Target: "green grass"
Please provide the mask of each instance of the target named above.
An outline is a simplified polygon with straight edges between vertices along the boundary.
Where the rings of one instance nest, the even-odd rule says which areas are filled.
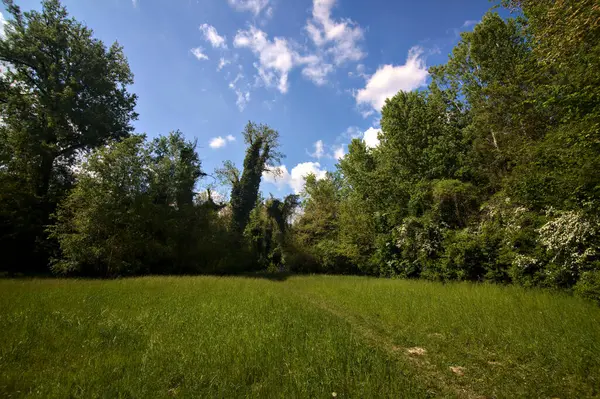
[[[154,277],[106,281],[45,279],[0,281],[0,397],[242,397],[285,397],[328,398],[336,391],[338,398],[413,397],[591,397],[600,395],[600,307],[565,295],[509,287],[463,284],[448,284],[355,277],[294,277],[281,281],[256,278],[177,277]],[[409,348],[424,348],[424,354],[408,354]],[[462,366],[462,376],[451,371],[450,367]]]

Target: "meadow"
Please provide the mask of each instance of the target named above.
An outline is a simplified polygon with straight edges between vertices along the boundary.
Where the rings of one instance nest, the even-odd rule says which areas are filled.
[[[596,304],[562,294],[504,286],[463,283],[441,284],[432,282],[334,276],[297,276],[275,278],[261,277],[149,277],[113,280],[31,279],[0,279],[0,397],[216,397],[396,398],[451,397],[596,397],[600,395],[600,309]]]

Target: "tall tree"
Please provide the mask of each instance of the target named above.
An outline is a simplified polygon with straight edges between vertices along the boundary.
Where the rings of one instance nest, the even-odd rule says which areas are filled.
[[[72,181],[72,167],[80,153],[105,144],[110,141],[126,137],[134,130],[130,122],[138,117],[134,111],[136,96],[128,92],[127,87],[133,83],[133,77],[121,47],[116,42],[108,49],[102,41],[94,38],[92,30],[68,16],[67,11],[58,0],[43,0],[41,11],[24,12],[11,0],[2,0],[11,17],[5,27],[5,37],[0,40],[0,62],[6,66],[5,73],[0,74],[0,111],[3,119],[0,131],[0,178],[5,186],[18,188],[19,193],[29,198],[26,202],[38,212],[37,220],[29,220],[29,231],[24,236],[18,225],[21,213],[33,213],[34,209],[15,209],[9,194],[5,194],[0,205],[2,231],[0,241],[6,246],[43,239],[43,227],[58,200],[62,197]]]
[[[263,172],[272,172],[283,156],[278,150],[279,146],[279,133],[266,125],[248,122],[243,133],[247,147],[242,174],[230,162],[226,162],[219,172],[232,186],[231,195],[232,229],[241,235],[248,223],[251,212],[258,200],[259,188]]]

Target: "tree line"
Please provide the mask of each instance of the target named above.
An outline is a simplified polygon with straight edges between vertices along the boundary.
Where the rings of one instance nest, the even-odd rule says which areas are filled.
[[[378,147],[372,148],[355,139],[334,171],[321,180],[309,175],[302,195],[263,198],[259,191],[262,174],[280,163],[279,133],[268,126],[249,122],[243,133],[247,148],[242,170],[227,161],[215,174],[232,189],[228,203],[216,202],[210,192],[196,193],[199,182],[206,176],[195,148],[178,130],[153,140],[134,133],[136,95],[127,91],[134,79],[122,49],[117,43],[109,47],[93,37],[93,31],[71,18],[58,0],[45,0],[41,11],[22,12],[11,0],[2,0],[11,16],[0,44],[0,61],[4,67],[0,79],[0,242],[4,271],[50,271],[60,274],[110,276],[155,273],[226,273],[258,270],[364,274],[392,277],[480,281],[571,289],[585,296],[600,298],[600,7],[595,1],[505,0],[498,5],[512,10],[512,18],[501,18],[493,9],[469,32],[463,32],[447,63],[430,68],[430,83],[425,90],[398,93],[382,107]]]

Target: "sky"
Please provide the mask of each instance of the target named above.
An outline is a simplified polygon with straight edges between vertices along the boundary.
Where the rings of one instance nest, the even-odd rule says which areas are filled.
[[[264,176],[261,189],[265,197],[270,193],[278,197],[303,190],[304,177],[310,172],[322,178],[327,170],[334,171],[337,160],[346,153],[348,143],[354,138],[364,139],[368,146],[376,146],[381,107],[386,99],[401,90],[418,90],[426,86],[429,80],[427,70],[430,66],[445,63],[461,31],[471,30],[493,4],[485,0],[93,0],[62,0],[70,14],[87,25],[107,46],[117,40],[123,47],[136,80],[130,90],[138,95],[136,131],[153,137],[180,129],[189,140],[196,140],[203,170],[210,174],[226,160],[232,160],[238,167],[242,166],[245,148],[241,132],[248,121],[267,124],[280,133],[281,150],[285,155],[278,178],[270,174]],[[23,9],[40,8],[40,0],[15,0]],[[207,177],[200,187],[215,183],[213,178]],[[0,25],[7,14],[0,6]]]

